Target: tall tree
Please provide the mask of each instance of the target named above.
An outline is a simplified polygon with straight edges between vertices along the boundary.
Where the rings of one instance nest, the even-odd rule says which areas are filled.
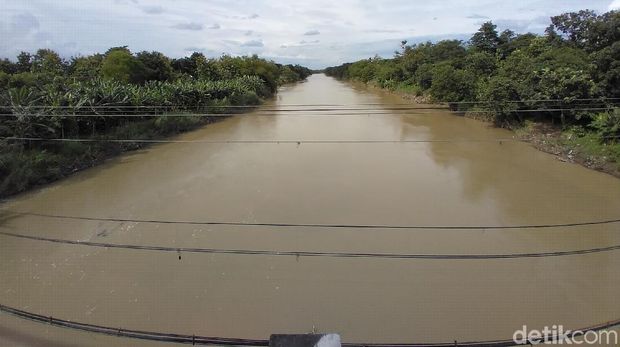
[[[13,63],[9,59],[5,58],[1,60],[0,61],[0,72],[3,72],[7,74],[13,74],[18,72],[18,68],[17,64]]]
[[[497,26],[490,21],[484,23],[476,33],[471,37],[470,43],[476,50],[493,54],[495,54],[499,45],[500,41],[497,30]]]
[[[108,51],[103,61],[101,68],[101,74],[106,79],[114,80],[127,83],[141,83],[144,81],[143,76],[143,71],[144,69],[140,62],[126,49],[113,49]]]
[[[59,75],[63,74],[64,70],[64,63],[61,57],[55,51],[48,49],[39,49],[32,59],[32,72],[39,73],[45,73],[53,75]]]
[[[571,43],[580,48],[586,49],[590,48],[589,39],[591,36],[591,31],[594,25],[598,20],[598,15],[593,10],[582,10],[578,12],[565,13],[561,15],[551,17],[552,24],[547,30],[550,35],[558,31],[563,34],[563,37]]]
[[[101,74],[101,66],[103,62],[104,56],[101,54],[95,54],[95,55],[84,57],[77,57],[73,58],[70,67],[71,75],[79,80],[90,80],[95,78]]]
[[[30,53],[22,51],[17,57],[17,62],[18,72],[29,72],[31,71],[32,63],[32,56]]]
[[[177,59],[173,59],[171,63],[172,67],[176,72],[189,75],[196,78],[199,74],[199,66],[206,63],[207,59],[203,53],[198,52],[194,52],[191,56]]]
[[[171,79],[173,71],[171,64],[170,59],[163,55],[162,53],[153,51],[154,52],[150,52],[144,51],[137,54],[137,59],[141,62],[144,67],[144,81],[166,81]]]

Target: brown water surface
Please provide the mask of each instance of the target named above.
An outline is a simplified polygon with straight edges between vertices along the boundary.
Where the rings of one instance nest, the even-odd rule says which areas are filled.
[[[261,109],[282,109],[230,118],[176,138],[182,140],[430,140],[418,143],[169,143],[128,154],[44,188],[0,205],[5,210],[77,216],[168,220],[336,224],[439,225],[473,226],[566,223],[620,218],[620,180],[558,159],[519,142],[489,140],[512,137],[511,133],[437,109],[376,115],[342,111],[339,117],[323,112],[294,112],[302,105],[335,104],[384,110],[405,102],[399,98],[315,74],[305,83],[283,88],[276,98]],[[345,342],[441,342],[511,338],[516,329],[557,325],[579,328],[620,318],[620,251],[545,258],[477,260],[369,259],[219,254],[181,254],[138,250],[96,248],[48,243],[0,236],[0,303],[53,317],[116,327],[199,335],[266,339],[272,333],[339,332]],[[72,240],[157,246],[296,251],[440,254],[497,254],[564,251],[620,245],[619,224],[567,228],[490,230],[441,230],[329,229],[147,224],[58,219],[17,215],[3,211],[0,231]],[[146,343],[77,333],[27,322],[0,313],[0,345],[67,346],[150,345]]]

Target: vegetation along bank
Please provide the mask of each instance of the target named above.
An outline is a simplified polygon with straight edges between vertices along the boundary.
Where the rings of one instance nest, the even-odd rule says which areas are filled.
[[[408,95],[415,100],[448,103],[452,109],[468,116],[491,121],[498,126],[514,129],[519,136],[530,141],[538,148],[558,155],[562,160],[573,161],[620,177],[620,24],[620,12],[612,11],[601,15],[588,10],[551,17],[551,23],[544,35],[516,34],[509,29],[499,32],[492,22],[484,23],[468,42],[450,40],[409,45],[403,40],[401,49],[392,59],[372,58],[325,69],[325,74],[339,78],[360,81]]]
[[[282,65],[256,57],[237,57],[225,56],[210,60],[200,53],[179,59],[171,59],[158,52],[141,52],[133,55],[125,46],[109,49],[106,53],[64,60],[54,51],[42,49],[32,55],[23,51],[14,62],[8,59],[0,60],[0,197],[22,192],[33,186],[47,183],[66,176],[71,173],[94,165],[114,155],[143,146],[140,142],[109,143],[105,139],[136,140],[150,140],[192,129],[213,121],[215,117],[192,115],[198,113],[230,113],[240,110],[229,107],[257,105],[274,94],[280,85],[300,81],[312,74],[309,69],[296,65]],[[54,141],[50,139],[80,139],[103,140],[99,142],[74,142]],[[172,114],[184,114],[184,117],[168,117]]]

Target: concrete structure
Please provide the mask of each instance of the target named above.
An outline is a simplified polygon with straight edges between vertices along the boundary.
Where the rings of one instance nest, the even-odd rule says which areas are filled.
[[[290,335],[276,335],[271,335],[270,342],[270,347],[341,347],[340,335],[336,334],[312,334]]]

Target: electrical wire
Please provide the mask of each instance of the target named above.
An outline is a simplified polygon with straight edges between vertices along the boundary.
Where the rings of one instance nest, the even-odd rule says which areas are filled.
[[[153,332],[120,328],[76,322],[33,313],[0,304],[0,311],[18,318],[52,326],[74,330],[117,337],[172,343],[199,345],[244,346],[269,346],[269,340],[216,337],[210,337],[172,333]],[[507,347],[516,345],[514,339],[459,342],[458,341],[439,343],[342,343],[342,347],[474,347]],[[596,332],[615,327],[620,325],[620,318],[585,328],[565,332],[568,333],[574,332],[571,338],[580,337],[590,332]],[[567,335],[549,334],[536,338],[529,339],[524,345],[532,345],[548,343],[559,344],[567,339]]]
[[[51,138],[29,137],[0,137],[0,141],[21,141],[44,142],[93,143],[117,143],[121,144],[130,143],[159,144],[293,144],[297,145],[306,144],[401,144],[424,143],[497,143],[502,144],[505,142],[522,142],[526,143],[531,141],[526,139],[510,138],[478,139],[447,139],[425,140],[192,140],[138,139],[116,139],[94,138],[85,139],[67,138]],[[599,137],[602,139],[615,139],[620,138],[620,136],[609,136]]]
[[[2,211],[18,215],[38,217],[52,219],[93,221],[116,222],[141,223],[150,224],[195,225],[237,226],[246,227],[264,227],[287,228],[352,229],[406,229],[441,230],[496,230],[519,229],[525,230],[530,229],[569,228],[577,227],[620,223],[620,219],[613,219],[593,221],[587,221],[568,223],[544,224],[502,225],[455,226],[417,225],[345,224],[314,224],[292,223],[261,223],[221,221],[192,221],[122,218],[106,218],[83,216],[75,216],[16,211],[8,209],[0,209]]]
[[[138,143],[161,144],[169,143],[186,144],[196,143],[203,144],[294,144],[298,145],[305,144],[385,144],[408,143],[457,143],[472,142],[476,143],[501,142],[523,142],[522,140],[511,138],[484,139],[438,140],[177,140],[135,139],[86,139],[64,138],[47,138],[25,137],[0,137],[0,140],[15,141],[61,142],[98,143],[106,142],[107,143]]]
[[[322,107],[314,108],[259,108],[253,105],[252,109],[256,109],[256,112],[320,112],[343,111],[358,111],[379,110],[388,111],[411,110],[445,110],[449,108],[445,107],[439,106],[423,107],[418,106],[410,107],[385,107],[387,106],[370,108],[366,107],[350,107],[326,108]],[[108,108],[103,108],[104,111],[109,110],[113,111],[134,112],[148,110],[140,108],[136,110],[132,109],[110,107]],[[205,108],[171,108],[171,110],[184,111],[195,111],[203,113],[211,108],[207,107]],[[84,111],[99,110],[96,108],[71,108],[62,110]],[[153,108],[154,112],[158,111],[162,112],[165,111],[169,112],[171,111],[164,108]],[[593,105],[582,105],[583,107],[592,106]],[[44,108],[41,109],[47,109],[54,110],[54,108]],[[236,114],[247,111],[238,111]],[[220,114],[223,112],[212,113],[215,114]],[[25,110],[29,109],[27,106]]]
[[[354,116],[383,115],[403,116],[410,115],[434,115],[434,113],[426,112],[412,112],[398,113],[395,111],[435,110],[450,113],[495,113],[498,111],[492,110],[452,110],[445,108],[434,108],[378,108],[368,109],[356,108],[348,109],[301,109],[297,110],[289,109],[264,109],[249,113],[185,113],[173,114],[167,113],[163,114],[133,113],[111,114],[60,114],[38,113],[1,113],[0,117],[66,117],[84,118],[91,117],[109,118],[120,117],[124,118],[135,117],[230,117],[234,116],[251,117],[259,116],[268,117],[298,116],[302,115],[307,116],[318,116],[322,113],[331,113],[322,117]],[[591,111],[609,111],[615,109],[615,106],[607,106],[605,107],[552,108],[514,110],[507,111],[513,113],[560,112]],[[335,111],[356,111],[358,112],[340,113]]]
[[[385,112],[370,112],[362,111],[363,113],[358,112],[354,113],[332,113],[331,110],[329,114],[313,113],[254,113],[189,113],[167,114],[146,114],[142,113],[138,114],[125,113],[121,114],[38,114],[34,113],[26,114],[0,114],[0,117],[5,118],[30,117],[49,118],[57,117],[72,118],[162,118],[204,117],[213,118],[219,117],[226,118],[235,116],[244,117],[300,117],[304,116],[321,117],[336,117],[351,116],[364,117],[373,115],[396,116],[419,115],[432,115],[432,113],[424,112],[409,112],[405,113]],[[444,112],[452,112],[445,109],[438,109]]]
[[[0,231],[0,235],[15,238],[41,242],[103,248],[123,249],[180,253],[195,253],[241,255],[274,256],[313,257],[340,258],[365,258],[398,259],[443,260],[487,260],[533,258],[561,257],[610,252],[620,250],[620,245],[614,245],[606,247],[561,251],[530,253],[484,254],[408,254],[386,253],[342,252],[289,251],[236,249],[192,248],[143,245],[117,244],[41,237]]]
[[[620,100],[620,97],[609,98],[607,97],[602,97],[598,98],[579,98],[567,100],[565,99],[526,99],[498,101],[442,101],[436,105],[453,104],[489,104],[512,103],[543,102],[555,102],[566,103],[578,101],[594,101],[603,102],[609,100]],[[188,105],[171,105],[166,105],[82,105],[81,108],[162,108],[166,107],[171,108],[179,108],[188,107]],[[377,106],[386,105],[383,103],[357,103],[355,104],[276,104],[280,107],[343,107],[356,105],[371,106]],[[10,105],[0,105],[0,109],[18,107],[41,108],[69,109],[80,108],[75,106],[46,106],[40,105],[26,106],[18,105],[14,106]],[[197,105],[193,107],[222,108],[255,108],[261,105]],[[406,103],[391,105],[404,105],[409,106],[422,104]]]
[[[112,336],[152,341],[200,345],[215,345],[238,346],[269,346],[269,340],[255,340],[235,338],[207,337],[202,336],[174,334],[168,333],[151,332],[116,328],[64,320],[28,312],[0,304],[0,311],[20,318],[40,323],[48,324],[53,326],[94,333]]]

